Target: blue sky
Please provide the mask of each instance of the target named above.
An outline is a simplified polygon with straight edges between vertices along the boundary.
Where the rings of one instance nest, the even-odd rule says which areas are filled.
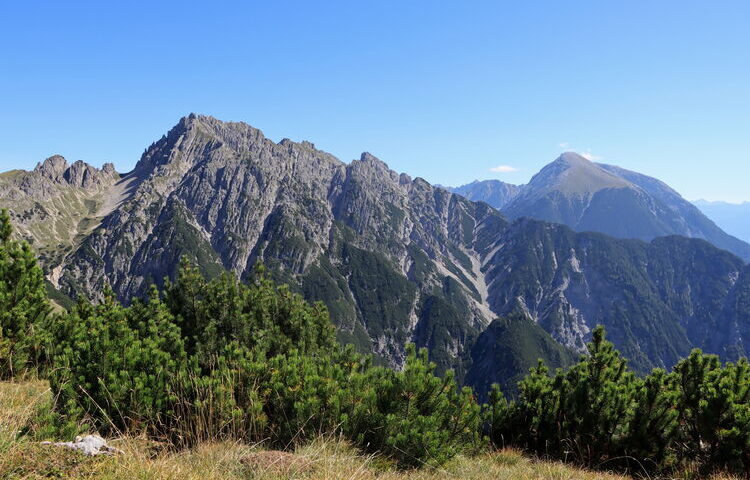
[[[189,112],[205,113],[227,120],[243,120],[263,130],[270,139],[307,139],[347,162],[368,150],[396,169],[435,183],[454,185],[477,179],[498,178],[520,184],[564,150],[574,150],[660,178],[691,199],[750,200],[750,1],[437,2],[404,1],[288,2],[77,2],[0,1],[0,169],[32,168],[36,162],[54,153],[96,164],[112,160],[121,171],[130,170],[145,148]],[[501,165],[517,171],[491,171]]]

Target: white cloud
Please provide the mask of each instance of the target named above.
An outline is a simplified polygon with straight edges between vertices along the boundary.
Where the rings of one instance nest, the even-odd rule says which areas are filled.
[[[594,154],[589,150],[587,150],[587,151],[580,154],[582,157],[590,161],[595,161],[603,159],[603,157]]]
[[[578,152],[582,157],[590,161],[596,161],[604,159],[602,156],[593,154],[590,148],[586,148],[584,152]],[[560,148],[565,149],[563,150],[577,152],[577,149],[568,142],[562,142],[558,144]]]
[[[507,165],[501,165],[494,167],[490,168],[491,173],[492,172],[499,173],[506,173],[517,172],[518,170],[517,168]]]

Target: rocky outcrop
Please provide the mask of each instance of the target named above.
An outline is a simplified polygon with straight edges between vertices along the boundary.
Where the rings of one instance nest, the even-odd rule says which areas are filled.
[[[85,189],[95,189],[110,186],[121,177],[115,170],[113,164],[109,163],[104,164],[102,168],[98,169],[80,160],[69,166],[64,156],[54,155],[39,163],[32,172],[22,176],[18,184],[27,195],[43,196],[56,193],[54,189],[50,189],[50,184]]]
[[[100,170],[79,160],[70,165],[62,156],[54,155],[41,162],[31,171],[13,171],[0,174],[0,206],[9,210],[17,232],[35,247],[46,270],[50,272],[61,264],[64,258],[74,250],[85,236],[89,234],[106,213],[103,209],[104,200],[111,195],[120,179],[112,164],[105,164]]]

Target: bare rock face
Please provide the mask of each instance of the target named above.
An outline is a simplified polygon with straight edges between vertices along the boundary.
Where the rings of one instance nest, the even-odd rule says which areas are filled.
[[[105,164],[100,170],[80,160],[68,165],[67,160],[59,155],[53,155],[37,165],[29,175],[24,175],[19,185],[26,188],[28,194],[40,195],[44,192],[34,191],[34,187],[41,187],[46,186],[50,183],[61,186],[67,186],[88,189],[110,185],[120,178],[115,170],[113,164],[109,163]]]
[[[33,171],[43,177],[55,182],[58,182],[62,180],[64,174],[69,167],[65,158],[59,155],[53,155],[37,165]]]

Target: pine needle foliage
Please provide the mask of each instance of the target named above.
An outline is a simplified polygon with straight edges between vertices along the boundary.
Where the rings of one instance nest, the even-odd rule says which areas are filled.
[[[687,469],[706,475],[712,472],[725,471],[746,475],[750,473],[750,364],[744,359],[722,365],[717,356],[704,354],[698,349],[676,365],[671,373],[656,369],[643,378],[636,377],[628,368],[626,362],[605,338],[604,329],[597,326],[588,347],[589,353],[567,371],[557,370],[552,376],[542,361],[520,382],[518,399],[509,402],[496,387],[491,393],[490,401],[484,408],[485,427],[493,443],[499,446],[511,445],[542,456],[547,456],[595,468],[622,469],[632,473],[666,475]]]
[[[469,388],[460,389],[451,373],[438,378],[426,352],[409,347],[403,371],[372,366],[371,358],[356,353],[352,347],[339,347],[327,311],[322,304],[310,304],[284,286],[276,286],[259,266],[250,282],[243,285],[228,273],[209,282],[189,263],[184,261],[174,282],[166,282],[163,292],[153,287],[148,298],[123,307],[109,290],[97,306],[82,300],[66,315],[59,318],[53,329],[52,365],[49,376],[61,424],[84,423],[103,433],[144,434],[185,447],[209,440],[237,440],[268,443],[283,449],[305,444],[323,435],[344,435],[364,450],[389,455],[403,468],[440,465],[464,450],[475,447],[480,439],[480,410]]]
[[[22,375],[29,370],[44,366],[44,347],[46,339],[45,323],[50,312],[42,270],[37,263],[35,255],[27,243],[15,240],[12,236],[12,228],[7,210],[1,210],[0,215],[0,380],[7,380]]]

